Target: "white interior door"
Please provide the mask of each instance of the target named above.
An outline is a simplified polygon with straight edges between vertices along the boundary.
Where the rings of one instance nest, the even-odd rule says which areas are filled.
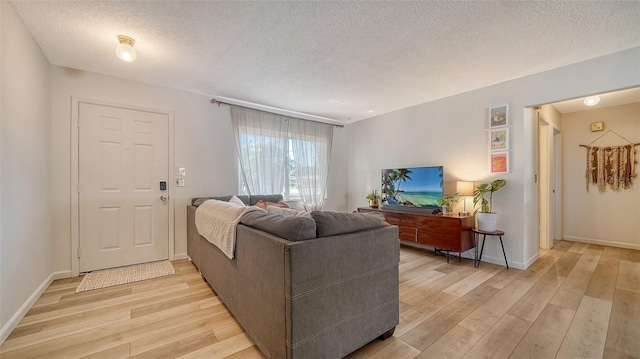
[[[545,249],[549,249],[553,248],[553,239],[550,233],[551,225],[551,176],[550,171],[552,167],[549,144],[549,124],[539,116],[538,127],[538,154],[539,192],[539,234],[540,248]]]
[[[560,132],[556,129],[553,130],[554,167],[553,176],[554,180],[553,197],[554,214],[553,217],[554,224],[553,237],[554,240],[562,240],[562,165],[562,144]]]
[[[163,114],[80,102],[78,118],[79,144],[78,164],[79,222],[79,266],[80,272],[167,259],[169,248],[169,218],[168,191],[160,189],[160,181],[167,183],[169,177],[168,130],[169,123],[168,114]]]

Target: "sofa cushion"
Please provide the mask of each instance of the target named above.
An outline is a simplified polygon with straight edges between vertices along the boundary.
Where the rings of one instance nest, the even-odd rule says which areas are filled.
[[[375,212],[361,213],[342,213],[326,211],[313,211],[310,216],[316,221],[318,237],[324,237],[350,233],[386,226],[388,225],[383,214]]]
[[[278,214],[288,216],[297,216],[311,218],[310,212],[300,211],[296,209],[292,208],[286,208],[275,206],[268,206],[266,210],[268,213],[273,214]]]
[[[299,241],[316,238],[316,222],[311,218],[291,216],[285,216],[277,214],[270,214],[265,211],[254,211],[249,212],[242,216],[240,223],[285,239],[291,241]]]

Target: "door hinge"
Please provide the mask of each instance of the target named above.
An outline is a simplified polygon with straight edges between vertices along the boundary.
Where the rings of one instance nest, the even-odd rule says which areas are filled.
[[[537,174],[535,175],[534,176],[534,183],[537,183],[538,182],[538,178]]]
[[[78,129],[80,127],[80,123],[81,121],[79,117],[77,120],[77,125]]]
[[[80,193],[80,185],[81,184],[77,183],[77,193]]]
[[[77,257],[80,258],[80,247],[78,247],[77,250]]]

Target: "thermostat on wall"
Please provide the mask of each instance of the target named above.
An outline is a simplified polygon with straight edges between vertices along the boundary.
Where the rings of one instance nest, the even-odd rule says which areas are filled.
[[[602,131],[604,128],[603,122],[593,122],[595,123],[591,123],[591,131],[593,132]]]

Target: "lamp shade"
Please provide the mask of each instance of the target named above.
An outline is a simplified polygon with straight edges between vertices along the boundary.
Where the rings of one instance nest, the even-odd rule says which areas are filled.
[[[470,181],[457,181],[456,184],[456,193],[460,196],[472,196],[474,191],[474,182]]]
[[[119,43],[116,49],[116,53],[118,57],[122,60],[126,62],[134,62],[137,56],[135,49],[133,47],[135,40],[129,37],[122,35],[118,35]]]
[[[596,95],[597,96],[591,96],[584,99],[584,104],[587,106],[593,106],[597,105],[600,101],[600,97]]]

